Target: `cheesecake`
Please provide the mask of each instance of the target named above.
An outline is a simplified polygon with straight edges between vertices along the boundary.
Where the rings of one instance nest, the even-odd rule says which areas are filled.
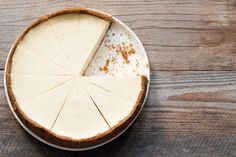
[[[148,80],[146,76],[127,76],[123,77],[103,76],[83,76],[86,70],[110,27],[113,18],[109,15],[85,8],[78,8],[76,9],[67,9],[41,17],[26,29],[15,42],[10,53],[6,68],[6,78],[7,92],[14,110],[24,125],[41,138],[53,144],[71,148],[84,148],[96,146],[109,140],[115,137],[127,128],[136,117],[140,110],[146,94]]]

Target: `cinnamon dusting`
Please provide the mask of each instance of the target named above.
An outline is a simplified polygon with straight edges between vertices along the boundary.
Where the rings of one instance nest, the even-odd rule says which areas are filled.
[[[130,43],[128,44],[127,42],[127,44],[123,42],[122,43],[117,45],[113,44],[107,44],[107,42],[111,42],[106,40],[105,43],[106,43],[105,46],[106,47],[110,50],[109,51],[115,50],[118,55],[120,54],[124,60],[125,65],[126,64],[129,64],[130,63],[129,58],[129,56],[133,55],[134,53],[135,55],[135,49],[134,49],[132,44]]]
[[[135,54],[135,49],[134,49],[132,44],[128,44],[122,43],[120,46],[120,43],[117,47],[116,52],[117,52],[122,55],[123,59],[124,59],[126,64],[130,63],[129,58],[128,60],[129,56],[130,56],[134,54]]]
[[[129,56],[133,55],[134,53],[135,55],[135,49],[134,49],[132,44],[130,42],[129,44],[127,43],[122,42],[122,43],[117,45],[113,44],[108,44],[107,41],[108,42],[106,39],[105,44],[106,42],[105,46],[106,47],[110,50],[109,51],[115,50],[118,53],[116,54],[120,54],[124,60],[125,65],[126,64],[129,64],[130,63],[129,58]]]

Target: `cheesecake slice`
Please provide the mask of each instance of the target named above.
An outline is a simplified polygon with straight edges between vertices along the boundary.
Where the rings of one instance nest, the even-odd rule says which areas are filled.
[[[78,42],[79,44],[78,51],[84,53],[79,54],[78,59],[78,73],[81,75],[83,75],[94,54],[105,35],[110,25],[110,21],[105,20],[102,20],[97,17],[86,14],[80,14],[79,17],[79,33]]]
[[[58,16],[50,19],[49,22],[52,27],[55,34],[60,44],[68,57],[70,61],[76,68],[77,73],[82,75],[87,67],[95,52],[104,36],[107,31],[110,24],[110,21],[105,20],[93,15],[85,14],[66,14],[64,15]]]
[[[140,108],[141,104],[140,105],[140,100],[143,96],[143,90],[145,89],[146,83],[146,78],[142,76],[137,77],[116,78],[112,78],[108,79],[107,77],[91,77],[93,78],[87,77],[81,79],[84,80],[83,86],[88,92],[91,98],[99,109],[101,113],[104,117],[108,123],[111,128],[117,127],[127,120],[135,112]],[[96,84],[86,81],[88,80],[92,80],[95,82],[102,82],[107,81],[108,86],[100,86]],[[116,89],[114,90],[110,90],[112,89]],[[105,88],[108,87],[110,88]],[[126,97],[129,96],[131,97]]]
[[[90,139],[105,133],[106,132],[110,130],[109,126],[100,114],[100,113],[96,106],[86,91],[81,85],[79,80],[77,80],[76,84],[73,85],[73,88],[64,105],[59,115],[57,120],[52,128],[52,132],[56,134],[57,135],[72,139],[81,141]]]

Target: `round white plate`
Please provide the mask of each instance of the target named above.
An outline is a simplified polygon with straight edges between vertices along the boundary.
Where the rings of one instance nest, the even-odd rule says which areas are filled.
[[[117,18],[113,17],[112,24],[103,41],[98,49],[89,66],[86,71],[85,75],[90,76],[88,75],[113,76],[128,76],[145,75],[150,81],[150,71],[148,58],[145,50],[141,42],[132,30]],[[17,115],[14,111],[7,91],[6,84],[6,73],[4,73],[4,82],[5,92],[9,106],[11,110],[15,117],[21,125],[27,132],[40,141],[44,143],[53,147],[65,150],[74,151],[79,151],[92,149],[103,145],[113,140],[122,134],[126,130],[127,130],[132,123],[136,119],[143,107],[147,97],[149,88],[149,83],[148,83],[146,95],[144,101],[140,110],[135,119],[131,122],[127,128],[126,128],[120,133],[115,137],[104,142],[98,145],[95,145],[91,147],[83,148],[75,148],[65,147],[58,145],[53,144],[46,141],[34,133],[23,124]],[[131,50],[128,56],[122,55],[122,50],[126,51]],[[9,52],[6,63],[7,63],[10,55]]]

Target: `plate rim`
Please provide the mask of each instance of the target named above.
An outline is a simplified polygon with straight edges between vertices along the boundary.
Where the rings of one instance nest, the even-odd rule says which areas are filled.
[[[112,138],[99,144],[93,146],[82,148],[74,148],[57,145],[49,142],[40,137],[36,134],[34,133],[26,126],[24,124],[17,115],[14,110],[7,91],[6,78],[6,70],[8,61],[12,52],[13,47],[20,36],[20,34],[13,43],[8,54],[5,64],[4,75],[4,87],[5,95],[7,99],[8,106],[9,106],[11,111],[15,118],[21,126],[22,128],[23,126],[24,130],[39,141],[49,146],[59,149],[69,151],[83,151],[93,149],[104,145],[116,139],[117,138],[127,130],[133,123],[136,120],[143,108],[145,103],[148,96],[150,83],[150,66],[148,67],[148,71],[147,75],[148,79],[146,94],[140,109],[139,109],[138,113],[134,118],[128,125],[125,129],[124,129],[118,134]],[[122,25],[134,38],[137,41],[141,48],[143,53],[144,54],[148,64],[150,65],[149,63],[149,59],[147,54],[142,43],[135,33],[125,24],[120,20],[117,18],[113,16],[112,16],[112,20]],[[111,15],[102,11],[100,11],[95,9],[87,8],[104,14]]]

